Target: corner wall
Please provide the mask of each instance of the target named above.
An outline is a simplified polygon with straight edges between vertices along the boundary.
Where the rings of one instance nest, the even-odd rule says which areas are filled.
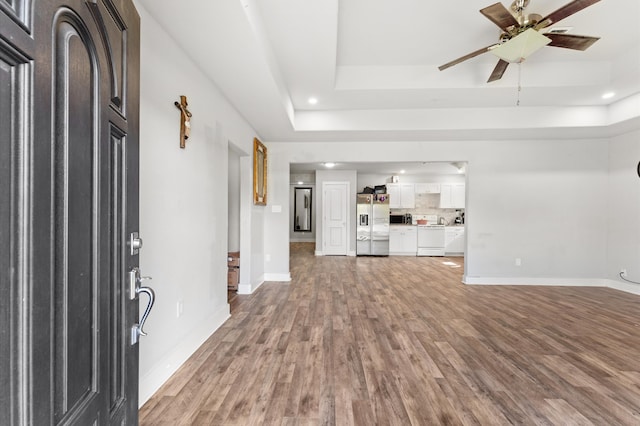
[[[609,173],[606,204],[607,220],[607,243],[608,247],[606,271],[606,276],[611,287],[630,292],[640,295],[640,284],[634,284],[626,282],[619,277],[619,273],[622,268],[627,269],[627,278],[640,283],[640,178],[637,173],[638,162],[640,161],[640,130],[613,138],[609,143],[609,152],[608,161]]]
[[[141,72],[140,233],[145,242],[139,258],[142,274],[154,277],[149,284],[156,292],[156,302],[144,329],[149,334],[140,340],[140,405],[144,403],[177,369],[229,316],[227,297],[228,149],[230,140],[244,153],[250,153],[255,132],[149,14],[138,2],[137,8],[141,16]],[[173,102],[186,94],[192,115],[191,134],[184,149],[179,148],[179,114]],[[261,237],[257,247],[251,239],[245,242],[251,249],[241,253],[242,261],[252,265],[252,271],[245,271],[246,276],[263,275],[263,265],[251,260],[252,255],[260,255],[263,249]],[[250,186],[241,185],[241,203],[251,197]],[[253,231],[257,236],[263,232],[263,221],[253,220]],[[179,315],[178,303],[183,309]]]
[[[241,205],[240,197],[241,191],[240,154],[234,151],[230,145],[228,156],[228,252],[235,252],[240,251],[240,227]]]

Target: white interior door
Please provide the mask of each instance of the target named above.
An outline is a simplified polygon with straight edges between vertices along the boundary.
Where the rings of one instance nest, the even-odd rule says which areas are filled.
[[[323,255],[347,255],[348,236],[348,204],[349,182],[325,182],[323,185]]]

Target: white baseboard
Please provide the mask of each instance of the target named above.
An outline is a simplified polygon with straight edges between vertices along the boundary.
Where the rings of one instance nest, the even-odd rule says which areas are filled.
[[[549,286],[587,286],[608,287],[604,279],[569,278],[550,278],[528,277],[472,277],[464,275],[462,281],[464,284],[475,285],[526,285]]]
[[[237,294],[239,294],[246,295],[251,294],[259,287],[264,283],[264,276],[260,278],[262,279],[253,284],[240,284],[238,285]]]
[[[607,284],[607,287],[618,290],[638,295],[640,295],[640,285],[636,284],[619,281],[613,280],[606,280]]]
[[[548,286],[572,286],[595,287],[606,287],[634,294],[640,295],[640,285],[607,279],[593,279],[577,278],[573,279],[561,278],[539,278],[517,277],[474,277],[464,276],[462,282],[469,285],[525,285]]]
[[[290,273],[265,273],[264,276],[264,280],[267,281],[287,282],[291,281],[291,277]]]
[[[316,255],[314,256],[325,256],[324,252],[320,250],[316,250],[314,254]],[[354,251],[348,251],[346,254],[346,256],[350,256],[354,257],[356,256],[356,252]],[[336,255],[339,256],[341,255]]]
[[[139,378],[139,408],[151,398],[151,397],[178,369],[230,316],[230,308],[227,303],[222,308],[200,323],[199,327],[190,330],[181,341],[173,346],[171,352],[163,357],[149,369],[147,373]],[[138,344],[145,344],[143,340]]]

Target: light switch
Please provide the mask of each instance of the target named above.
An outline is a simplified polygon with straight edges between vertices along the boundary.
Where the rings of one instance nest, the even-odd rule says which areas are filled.
[[[272,212],[274,213],[278,213],[282,212],[282,206],[280,205],[272,205]]]

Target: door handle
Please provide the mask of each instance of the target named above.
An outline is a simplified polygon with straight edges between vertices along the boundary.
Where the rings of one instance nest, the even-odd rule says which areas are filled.
[[[148,302],[142,317],[138,323],[133,325],[131,329],[131,345],[137,344],[140,336],[145,336],[148,334],[142,329],[145,323],[155,302],[155,293],[151,287],[141,285],[143,280],[150,280],[153,278],[146,276],[141,276],[139,268],[135,267],[129,272],[130,288],[130,299],[135,300],[138,295],[142,293],[146,294],[148,297]]]
[[[143,286],[137,288],[137,293],[146,293],[149,299],[145,310],[139,324],[137,328],[138,330],[138,334],[146,337],[147,333],[143,331],[143,326],[147,319],[154,304],[155,300],[155,293],[152,288],[148,287],[141,287]]]

